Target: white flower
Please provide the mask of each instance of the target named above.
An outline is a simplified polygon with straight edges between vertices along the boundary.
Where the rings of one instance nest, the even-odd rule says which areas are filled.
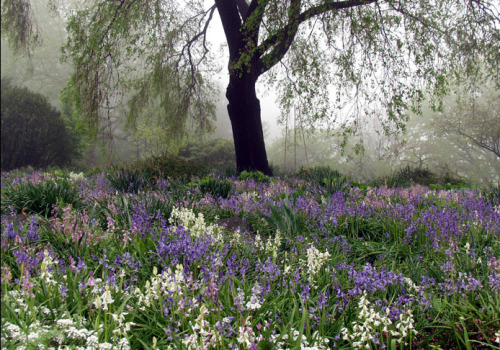
[[[110,291],[109,286],[106,286],[102,298],[99,296],[97,296],[94,302],[94,304],[98,309],[102,306],[103,311],[104,310],[108,310],[108,305],[113,303],[114,301],[111,296],[111,292]]]
[[[28,334],[28,342],[33,342],[35,340],[39,339],[40,335],[36,332],[35,332]]]
[[[247,309],[252,310],[256,310],[260,309],[261,305],[259,300],[259,296],[261,292],[261,290],[260,285],[256,282],[252,288],[252,294],[249,301],[247,302],[246,307]]]
[[[265,250],[266,253],[268,253],[272,254],[274,260],[275,259],[276,259],[278,250],[281,245],[281,235],[279,230],[277,230],[274,239],[269,238],[266,243]]]
[[[464,247],[467,254],[469,254],[470,248],[470,244],[467,242]]]
[[[87,345],[90,347],[97,347],[99,344],[98,337],[94,334],[87,338]]]
[[[116,349],[119,350],[130,350],[130,344],[127,338],[121,338],[118,342],[116,346]]]
[[[82,172],[78,173],[70,172],[69,177],[71,181],[74,181],[81,180],[85,177],[84,176]]]
[[[255,247],[259,250],[264,250],[265,248],[264,243],[263,243],[259,233],[257,233],[255,237],[254,242]]]
[[[169,223],[175,225],[181,225],[190,230],[192,237],[199,237],[205,234],[212,236],[218,241],[222,240],[222,236],[221,229],[216,225],[207,225],[204,220],[204,216],[201,212],[196,216],[192,210],[187,208],[181,208],[173,207],[169,220]]]
[[[56,324],[61,327],[64,327],[73,326],[74,323],[72,319],[60,319],[56,321]]]
[[[310,284],[314,286],[314,278],[321,268],[327,261],[330,256],[329,251],[322,253],[313,245],[307,249],[306,256],[307,254],[307,261],[301,259],[300,261],[304,268],[307,268],[308,278]]]
[[[238,343],[243,344],[248,348],[250,348],[254,339],[254,333],[252,329],[253,328],[243,326],[238,328],[238,335],[237,339]]]
[[[255,296],[251,296],[250,300],[246,305],[247,309],[252,310],[256,310],[260,309],[261,305],[258,300]]]
[[[358,306],[360,310],[358,318],[360,322],[354,321],[352,334],[346,327],[341,330],[344,340],[350,341],[353,347],[357,349],[361,349],[369,346],[374,334],[379,333],[382,327],[382,332],[390,333],[394,337],[399,337],[396,341],[401,345],[409,334],[417,334],[413,324],[414,323],[412,311],[408,310],[401,314],[397,323],[394,326],[389,318],[390,310],[388,307],[384,315],[376,311],[367,298],[366,290],[360,299]]]
[[[82,339],[83,340],[88,338],[93,332],[86,329],[78,329],[72,326],[65,331],[66,336],[70,339],[78,340]]]

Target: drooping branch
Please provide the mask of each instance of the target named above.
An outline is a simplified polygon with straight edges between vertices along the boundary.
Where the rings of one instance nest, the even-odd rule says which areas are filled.
[[[206,11],[203,15],[199,21],[199,25],[203,20],[208,13],[208,18],[205,22],[202,29],[189,40],[187,42],[182,48],[181,53],[179,57],[183,56],[185,51],[186,51],[188,58],[191,79],[190,90],[193,88],[196,83],[197,72],[198,70],[198,65],[204,60],[207,55],[209,51],[207,44],[207,39],[206,37],[208,28],[213,16],[216,6],[214,5]],[[193,58],[192,49],[193,44],[197,42],[203,36],[203,53],[199,59],[195,63]]]
[[[2,0],[1,13],[1,22],[2,36],[6,35],[10,45],[14,50],[16,52],[24,51],[29,57],[33,48],[40,40],[39,30],[34,20],[30,2],[25,0]]]

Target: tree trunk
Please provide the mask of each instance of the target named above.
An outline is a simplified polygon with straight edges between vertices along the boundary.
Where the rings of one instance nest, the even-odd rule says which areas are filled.
[[[257,78],[251,75],[245,74],[237,77],[237,73],[230,75],[230,81],[226,91],[226,96],[229,102],[228,107],[228,111],[231,122],[236,156],[237,171],[239,173],[245,170],[250,171],[260,171],[267,175],[272,176],[272,172],[268,164],[264,140],[261,118],[260,102],[256,95],[255,87]]]

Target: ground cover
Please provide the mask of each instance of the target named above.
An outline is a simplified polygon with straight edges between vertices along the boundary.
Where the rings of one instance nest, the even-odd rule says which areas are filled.
[[[44,173],[35,171],[2,173],[1,294],[2,347],[36,349],[62,348],[77,349],[377,349],[488,349],[500,346],[500,201],[468,187],[446,190],[414,184],[404,188],[372,187],[343,178],[319,183],[309,178],[278,179],[247,175],[243,179],[155,179],[151,182],[134,176],[136,183],[116,184],[121,181],[132,181],[130,176],[88,175],[60,172]],[[223,227],[221,223],[242,221],[243,230]]]

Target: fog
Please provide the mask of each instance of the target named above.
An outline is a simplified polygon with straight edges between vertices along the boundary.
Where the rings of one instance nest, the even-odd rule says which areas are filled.
[[[441,175],[448,174],[472,183],[484,184],[500,182],[500,154],[497,154],[500,135],[500,94],[494,84],[482,86],[474,95],[463,98],[461,104],[457,102],[458,96],[463,96],[463,91],[454,90],[444,101],[444,111],[434,113],[429,106],[424,106],[422,116],[412,115],[407,124],[407,132],[398,134],[395,129],[387,133],[376,119],[365,119],[360,121],[361,126],[347,139],[341,137],[342,129],[329,130],[301,128],[293,129],[293,115],[288,126],[278,123],[281,112],[272,89],[260,83],[257,90],[261,105],[263,126],[268,157],[275,169],[293,171],[301,167],[311,167],[317,165],[328,165],[359,180],[369,181],[406,166],[431,170]],[[47,97],[53,106],[61,108],[61,93],[72,70],[70,63],[61,63],[59,47],[65,42],[64,22],[39,5],[37,19],[43,29],[43,43],[34,52],[31,58],[14,55],[2,37],[1,72],[2,79],[10,79],[12,84],[26,87]],[[176,152],[180,148],[168,143],[169,135],[162,133],[161,128],[143,129],[134,134],[124,128],[125,102],[122,109],[116,109],[111,116],[113,136],[101,152],[96,144],[89,144],[84,162],[86,166],[97,166],[110,162],[127,161],[145,156],[154,148],[157,152],[165,150]],[[228,81],[227,66],[227,51],[224,46],[224,36],[216,11],[210,27],[209,36],[211,44],[220,54],[218,75],[212,77],[218,94],[215,99],[216,113],[215,131],[199,139],[222,138],[232,140],[231,126],[227,111],[227,101],[224,95]],[[486,128],[478,128],[479,120]],[[197,139],[187,137],[185,142]]]

